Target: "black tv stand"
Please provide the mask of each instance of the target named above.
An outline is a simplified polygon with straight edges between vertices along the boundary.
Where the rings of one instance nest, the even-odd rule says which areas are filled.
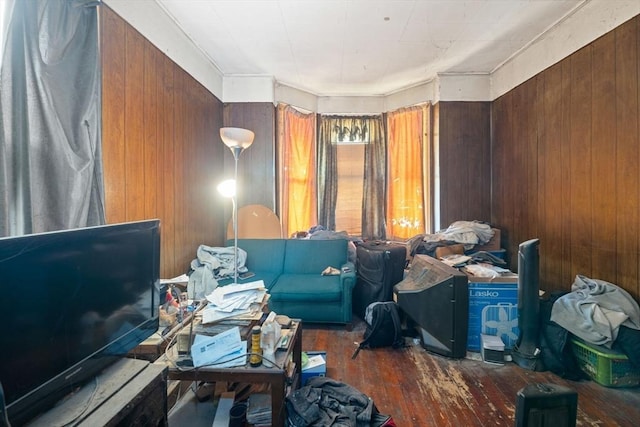
[[[48,411],[41,414],[29,422],[27,426],[40,426],[63,425],[92,427],[97,426],[168,426],[167,407],[167,369],[146,361],[124,358],[105,369],[102,373],[75,392],[65,397],[55,406]]]

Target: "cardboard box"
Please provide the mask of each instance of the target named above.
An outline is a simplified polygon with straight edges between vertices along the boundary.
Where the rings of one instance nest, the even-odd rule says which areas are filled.
[[[486,244],[482,245],[478,245],[473,248],[473,252],[482,251],[497,251],[501,249],[501,236],[500,229],[492,228],[494,234],[490,240]]]
[[[481,349],[481,333],[500,337],[505,345],[505,350],[510,350],[516,344],[519,333],[518,322],[518,287],[517,283],[518,277],[516,274],[494,278],[483,278],[469,275],[469,319],[467,349],[478,353]]]
[[[438,247],[435,250],[435,258],[439,260],[449,255],[462,255],[465,253],[464,244],[453,244],[453,245]]]
[[[306,369],[303,366],[301,376],[301,386],[304,386],[309,379],[310,378],[316,376],[326,376],[326,369],[327,365],[326,362],[327,360],[325,351],[307,351],[306,353],[310,358],[318,355],[322,356],[325,362],[321,365]]]

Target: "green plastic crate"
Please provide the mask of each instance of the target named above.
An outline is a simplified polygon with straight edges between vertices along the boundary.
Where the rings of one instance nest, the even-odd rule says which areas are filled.
[[[640,370],[634,368],[629,361],[625,354],[619,353],[602,346],[599,346],[585,342],[576,338],[571,339],[573,351],[579,366],[591,379],[604,386],[609,387],[632,387],[640,385]]]

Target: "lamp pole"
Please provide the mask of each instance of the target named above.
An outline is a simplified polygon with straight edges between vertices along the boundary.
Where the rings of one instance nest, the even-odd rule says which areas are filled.
[[[231,148],[234,158],[234,172],[235,190],[232,198],[233,212],[232,211],[233,219],[232,217],[234,232],[234,284],[238,284],[238,219],[237,215],[238,173],[238,160],[240,155],[243,150],[242,146],[236,146]]]
[[[235,186],[232,197],[233,211],[234,245],[234,283],[238,284],[238,219],[237,215],[238,171],[238,162],[241,152],[252,145],[255,134],[253,132],[246,129],[230,127],[225,127],[220,129],[220,136],[223,142],[232,152],[234,159],[234,176]]]

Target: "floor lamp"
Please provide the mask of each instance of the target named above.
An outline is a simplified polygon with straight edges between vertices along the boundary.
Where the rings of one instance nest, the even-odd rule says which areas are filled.
[[[234,251],[234,283],[238,284],[238,238],[237,195],[238,161],[241,154],[244,150],[250,147],[254,139],[254,132],[243,128],[227,127],[220,128],[220,136],[223,142],[232,152],[234,159],[234,180],[232,200],[233,206]]]

